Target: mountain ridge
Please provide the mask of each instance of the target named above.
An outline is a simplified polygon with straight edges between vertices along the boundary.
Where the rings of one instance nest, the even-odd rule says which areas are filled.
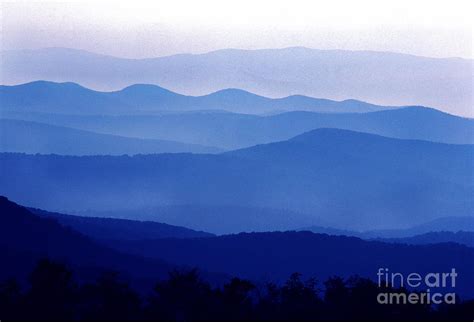
[[[33,52],[62,51],[74,53],[80,53],[127,60],[142,60],[159,59],[168,57],[183,56],[196,56],[229,51],[246,51],[250,52],[263,51],[277,51],[294,50],[311,51],[334,52],[343,52],[378,53],[390,55],[397,55],[439,60],[465,60],[469,61],[474,59],[470,58],[454,56],[439,57],[419,55],[415,54],[391,51],[369,50],[330,49],[324,49],[302,46],[289,46],[278,48],[263,48],[253,49],[231,48],[220,49],[212,50],[200,53],[179,53],[159,56],[139,57],[124,57],[95,52],[90,50],[66,47],[54,46],[52,47],[45,47],[34,49],[12,49],[0,50],[0,52]]]
[[[132,154],[169,153],[189,152],[200,153],[216,153],[222,151],[219,149],[202,145],[191,144],[167,140],[146,139],[98,133],[84,130],[29,121],[0,118],[0,151],[5,152],[23,152],[33,154],[37,153],[46,154],[79,155],[113,155]]]
[[[145,239],[168,238],[186,238],[209,237],[216,235],[206,232],[193,230],[188,228],[153,221],[112,218],[110,217],[99,217],[81,216],[51,212],[35,208],[27,208],[30,212],[41,217],[54,219],[62,225],[73,229],[96,240],[130,240]]]
[[[98,89],[114,90],[136,83],[152,83],[189,95],[201,95],[225,88],[240,88],[269,97],[280,97],[295,94],[341,100],[350,98],[382,105],[396,106],[415,105],[431,106],[457,115],[472,116],[472,91],[469,86],[472,75],[472,60],[445,58],[426,58],[418,56],[368,51],[339,51],[288,48],[268,50],[224,50],[196,55],[178,55],[148,59],[124,59],[88,54],[76,51],[55,50],[7,52],[1,53],[3,63],[2,84],[16,84],[41,79],[56,81],[73,81]]]
[[[117,269],[134,276],[136,281],[142,278],[148,279],[164,277],[173,266],[162,261],[147,259],[117,251],[106,246],[101,245],[84,235],[70,228],[64,227],[52,219],[41,218],[34,215],[25,208],[11,201],[4,196],[0,196],[0,207],[1,211],[0,220],[0,248],[7,259],[0,268],[0,280],[15,276],[25,278],[39,259],[47,257],[66,262],[83,271],[83,276],[89,276],[94,272],[98,275],[103,271],[109,269]]]
[[[218,147],[225,150],[230,150],[259,144],[285,140],[307,131],[318,128],[338,128],[402,139],[417,139],[450,144],[474,144],[474,120],[451,115],[434,109],[422,107],[405,107],[383,111],[363,113],[322,113],[302,111],[284,112],[278,114],[260,115],[242,114],[220,110],[172,111],[153,114],[145,113],[114,115],[73,115],[53,113],[11,111],[1,110],[0,116],[4,118],[18,119],[74,128],[100,133],[140,138],[171,140]]]
[[[221,105],[227,106],[227,110],[233,112],[245,112],[255,114],[269,112],[276,109],[289,110],[309,110],[345,113],[350,112],[363,112],[396,108],[397,107],[380,106],[352,99],[348,100],[337,101],[300,95],[293,95],[276,98],[265,97],[242,89],[234,88],[227,88],[199,96],[183,95],[160,86],[151,84],[134,84],[115,91],[97,91],[72,82],[57,82],[40,80],[18,85],[0,85],[0,100],[3,100],[4,109],[27,108],[49,108],[46,111],[67,113],[63,106],[70,104],[86,111],[90,114],[116,113],[131,112],[142,109],[151,111],[170,110],[223,109]],[[73,101],[78,99],[85,102],[81,105]],[[97,110],[85,107],[91,103]],[[58,90],[63,92],[58,98]]]
[[[375,241],[366,241],[356,237],[336,236],[306,232],[266,232],[262,233],[243,233],[206,238],[188,239],[147,240],[116,243],[108,243],[112,247],[138,255],[162,259],[181,264],[192,265],[212,271],[226,272],[235,276],[269,282],[280,282],[295,270],[307,278],[314,276],[321,280],[334,275],[347,277],[354,274],[373,278],[380,267],[387,267],[391,271],[406,274],[416,271],[421,274],[434,271],[450,271],[454,265],[463,281],[455,285],[460,294],[472,294],[473,276],[468,273],[473,267],[474,248],[452,243],[443,243],[432,245],[411,245],[386,243]]]
[[[306,214],[356,230],[400,228],[447,216],[471,216],[474,212],[474,205],[471,197],[474,192],[472,164],[474,156],[474,145],[457,145],[389,138],[360,133],[332,129],[309,132],[313,135],[217,154],[173,154],[139,155],[131,157],[86,157],[30,155],[0,153],[0,191],[30,206],[54,210],[52,206],[68,211],[150,208],[171,205],[236,206],[284,209],[297,213]],[[308,222],[296,214],[292,222],[300,227],[308,226]],[[52,175],[44,171],[45,167],[61,169],[61,174]],[[45,188],[41,192],[34,189],[39,183]],[[66,193],[72,187],[78,187],[73,193]],[[378,214],[382,208],[384,213],[383,217]]]

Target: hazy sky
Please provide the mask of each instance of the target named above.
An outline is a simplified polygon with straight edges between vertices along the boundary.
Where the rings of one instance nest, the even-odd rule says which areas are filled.
[[[216,1],[205,0],[191,1],[102,1],[86,2],[2,1],[1,20],[1,49],[14,49],[56,47],[67,47],[124,57],[137,58],[159,56],[181,53],[200,53],[223,48],[243,48],[247,49],[301,46],[323,49],[337,49],[393,51],[435,57],[458,57],[473,58],[473,43],[472,0],[428,1],[401,0],[383,1],[360,0],[354,1],[327,0],[323,1],[280,0],[264,1],[260,0]]]

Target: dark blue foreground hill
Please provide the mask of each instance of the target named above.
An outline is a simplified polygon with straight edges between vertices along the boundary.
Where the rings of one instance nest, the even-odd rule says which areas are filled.
[[[378,268],[388,268],[390,272],[398,272],[407,275],[413,272],[420,274],[450,272],[453,266],[459,275],[454,291],[463,296],[473,297],[474,279],[471,273],[474,269],[474,248],[451,243],[417,246],[385,243],[373,241],[365,241],[355,237],[333,236],[308,232],[272,232],[270,233],[245,233],[208,238],[152,240],[111,242],[111,246],[121,250],[148,257],[157,258],[184,265],[196,266],[209,271],[218,271],[259,281],[284,281],[291,272],[299,272],[308,277],[317,277],[320,281],[332,276],[348,276],[356,274],[376,281]]]
[[[187,238],[210,237],[215,235],[208,233],[185,228],[151,221],[141,221],[113,218],[106,218],[78,216],[55,213],[33,208],[29,208],[28,210],[41,217],[53,219],[65,227],[69,227],[85,235],[97,240],[103,240],[107,239],[118,240],[133,240],[153,238]]]
[[[80,274],[81,279],[87,280],[96,278],[105,270],[115,270],[124,273],[127,277],[132,278],[134,283],[146,280],[151,281],[166,277],[168,273],[174,266],[159,260],[152,260],[116,251],[100,244],[70,228],[64,227],[52,219],[39,217],[33,214],[29,210],[10,201],[6,197],[0,196],[0,251],[2,259],[2,265],[0,265],[0,281],[13,277],[24,279],[39,259],[46,257],[64,262],[75,268]]]
[[[120,271],[143,282],[152,283],[163,276],[173,265],[199,268],[203,271],[223,273],[222,274],[206,274],[215,281],[222,281],[222,277],[230,275],[250,278],[257,283],[271,281],[280,282],[286,280],[291,273],[299,272],[308,277],[315,277],[321,280],[333,275],[346,276],[357,274],[375,280],[378,268],[388,268],[393,272],[426,274],[428,272],[450,272],[454,266],[458,274],[455,292],[466,298],[473,297],[474,279],[471,273],[474,268],[474,249],[452,243],[421,246],[413,246],[362,240],[358,238],[299,232],[247,233],[215,237],[179,239],[172,238],[135,240],[114,240],[106,242],[115,251],[101,245],[73,230],[62,226],[52,219],[38,217],[22,207],[1,196],[0,201],[0,248],[5,259],[0,270],[0,281],[11,276],[24,277],[31,269],[37,259],[46,256],[66,262],[76,268],[81,278],[94,278],[102,271],[107,268]]]

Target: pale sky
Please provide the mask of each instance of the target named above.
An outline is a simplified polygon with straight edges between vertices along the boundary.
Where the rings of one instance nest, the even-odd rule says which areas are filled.
[[[1,12],[1,49],[32,49],[50,47],[68,47],[121,57],[136,58],[153,57],[181,53],[201,53],[224,48],[237,48],[250,49],[301,46],[322,49],[337,49],[391,51],[433,57],[456,57],[473,58],[473,0],[428,1],[402,0],[384,1],[362,0],[352,1],[330,0],[323,1],[281,0],[266,1],[262,0],[215,1],[209,0],[187,1],[180,0],[166,1],[134,1],[59,1],[54,2],[36,1],[2,1]]]

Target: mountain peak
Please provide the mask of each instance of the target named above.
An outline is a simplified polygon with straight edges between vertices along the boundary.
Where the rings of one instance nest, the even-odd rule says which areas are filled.
[[[41,97],[46,97],[50,100],[58,99],[61,101],[69,99],[72,97],[79,102],[81,102],[83,97],[91,95],[96,95],[101,96],[103,92],[101,92],[85,87],[80,84],[73,82],[58,82],[43,80],[39,80],[12,86],[0,86],[0,88],[10,88],[11,92],[19,94],[22,98],[32,101],[36,106]],[[51,105],[51,101],[48,101],[47,105]],[[38,94],[42,94],[39,98]],[[23,100],[23,105],[25,105]]]
[[[311,141],[316,139],[320,140],[337,139],[352,137],[369,138],[385,138],[382,136],[361,132],[343,129],[333,128],[319,128],[301,134],[290,139],[289,141],[301,142],[304,141]]]
[[[228,88],[226,89],[219,90],[217,91],[204,96],[224,97],[231,98],[240,98],[244,97],[263,98],[267,98],[242,89],[232,88]]]
[[[56,82],[44,80],[38,80],[26,83],[25,83],[18,85],[14,85],[10,87],[25,88],[44,88],[48,89],[63,88],[77,88],[86,89],[86,88],[76,83],[72,82]]]
[[[119,91],[116,92],[119,93],[130,93],[139,94],[141,95],[163,93],[177,95],[181,95],[164,88],[157,85],[151,84],[134,84],[129,86],[128,86]]]

